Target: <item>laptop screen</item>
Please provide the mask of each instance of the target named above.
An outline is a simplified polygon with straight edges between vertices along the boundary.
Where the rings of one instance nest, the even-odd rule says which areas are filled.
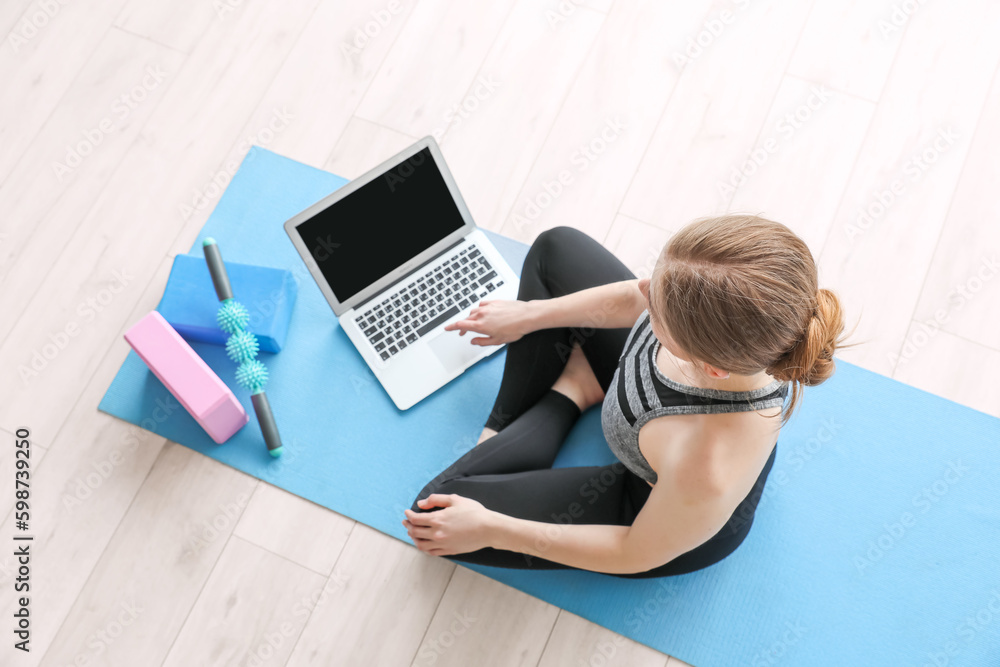
[[[464,220],[428,148],[424,149],[297,226],[297,230],[337,299],[342,303],[463,226]]]

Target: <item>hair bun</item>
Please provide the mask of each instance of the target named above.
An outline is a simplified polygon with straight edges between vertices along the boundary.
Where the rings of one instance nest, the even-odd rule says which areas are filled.
[[[843,316],[839,300],[834,293],[826,289],[819,289],[816,298],[816,305],[798,342],[781,357],[775,363],[768,371],[775,379],[791,382],[797,382],[809,386],[818,385],[830,377],[835,371],[833,357],[837,347],[841,345],[844,326]]]

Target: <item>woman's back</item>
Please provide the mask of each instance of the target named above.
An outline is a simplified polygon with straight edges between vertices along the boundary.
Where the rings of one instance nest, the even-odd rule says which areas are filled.
[[[656,483],[658,476],[651,459],[679,465],[716,453],[725,453],[725,460],[730,460],[728,449],[739,439],[745,443],[744,449],[759,452],[765,444],[768,453],[773,446],[778,422],[770,416],[779,412],[787,393],[787,383],[774,380],[762,387],[746,391],[734,391],[696,387],[668,377],[658,365],[658,357],[673,361],[669,352],[661,346],[652,329],[649,313],[645,311],[633,326],[602,408],[602,426],[610,447],[621,462],[651,485]],[[669,441],[679,445],[670,453]],[[739,457],[737,461],[753,459],[753,455]],[[660,432],[660,437],[647,437],[654,432]],[[712,461],[697,461],[698,466]]]

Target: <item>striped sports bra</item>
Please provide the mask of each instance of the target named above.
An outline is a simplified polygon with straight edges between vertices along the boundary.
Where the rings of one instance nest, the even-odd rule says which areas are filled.
[[[613,453],[633,473],[650,483],[655,484],[658,477],[639,449],[638,435],[641,428],[652,419],[665,415],[743,412],[782,406],[788,390],[788,383],[776,380],[765,386],[754,390],[741,392],[702,388],[681,384],[666,377],[654,363],[660,344],[652,330],[648,311],[644,311],[631,330],[602,406],[602,425],[605,437]]]

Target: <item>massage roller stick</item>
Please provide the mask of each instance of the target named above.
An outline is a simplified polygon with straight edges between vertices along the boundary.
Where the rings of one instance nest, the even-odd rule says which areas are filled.
[[[268,376],[267,368],[257,357],[259,345],[255,335],[247,329],[250,314],[242,304],[234,300],[227,272],[216,241],[210,237],[203,240],[204,254],[218,299],[222,303],[217,314],[217,322],[222,330],[230,335],[226,343],[226,354],[239,366],[235,375],[237,383],[250,391],[252,403],[266,444],[271,456],[279,457],[283,450],[279,433],[264,389]]]

